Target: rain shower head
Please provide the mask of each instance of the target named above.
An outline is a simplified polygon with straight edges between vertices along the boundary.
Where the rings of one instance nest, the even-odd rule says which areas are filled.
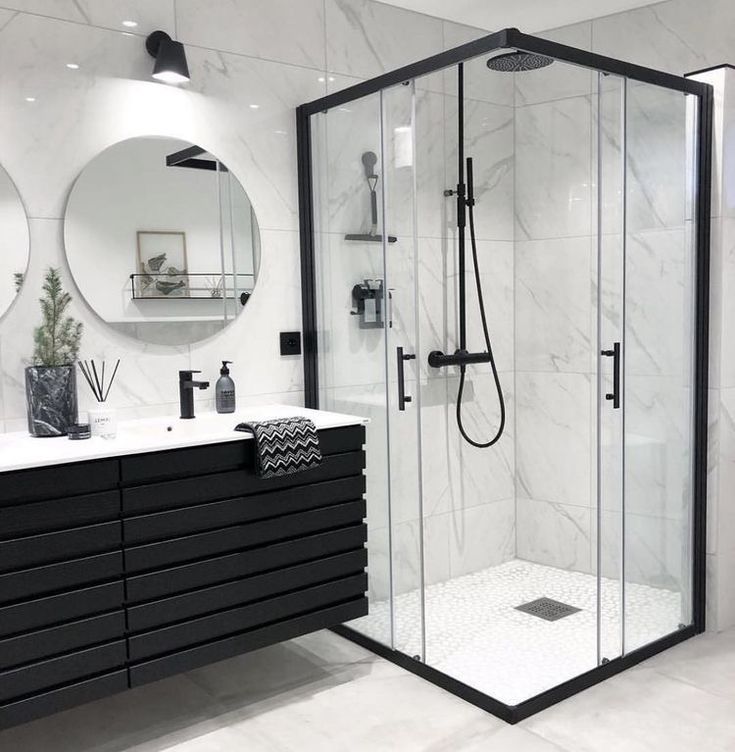
[[[552,58],[533,53],[518,51],[503,54],[490,58],[487,62],[487,67],[491,70],[501,72],[518,72],[536,70],[550,65],[554,62]]]

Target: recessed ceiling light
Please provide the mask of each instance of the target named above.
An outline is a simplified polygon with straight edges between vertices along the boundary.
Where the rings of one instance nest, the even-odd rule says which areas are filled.
[[[35,102],[37,98],[33,97],[29,96],[30,97],[25,97],[25,101],[31,103]]]
[[[287,131],[283,130],[275,130],[274,133],[280,135],[287,135]]]
[[[124,20],[122,23],[123,26],[130,28],[134,28],[138,26],[138,22],[131,20]]]
[[[254,103],[249,105],[250,108],[256,110],[260,108],[260,105],[258,104],[254,104]]]
[[[79,69],[80,66],[78,64],[74,63],[67,63],[66,66],[68,69],[75,70]]]
[[[318,78],[318,82],[322,83],[326,81],[326,80],[324,76],[319,76]]]
[[[329,82],[333,82],[335,81],[335,77],[333,76],[329,76],[328,79]]]

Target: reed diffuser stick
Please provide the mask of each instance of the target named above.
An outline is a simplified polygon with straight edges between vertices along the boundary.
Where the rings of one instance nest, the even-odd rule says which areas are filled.
[[[106,366],[105,361],[102,361],[99,372],[93,358],[89,362],[80,360],[78,364],[81,371],[95,398],[98,402],[102,403],[106,402],[117,373],[120,362],[120,359],[117,360],[108,383],[106,383]]]

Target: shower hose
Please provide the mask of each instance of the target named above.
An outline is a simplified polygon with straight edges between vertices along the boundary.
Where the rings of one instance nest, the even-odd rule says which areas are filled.
[[[506,408],[502,389],[490,338],[487,322],[479,264],[474,219],[474,203],[472,165],[471,159],[468,159],[468,199],[467,203],[474,274],[483,332],[499,402],[500,414],[499,426],[495,435],[487,442],[476,441],[469,436],[463,424],[462,415],[462,404],[466,374],[466,365],[461,365],[456,407],[456,417],[458,428],[463,438],[471,445],[478,448],[489,448],[499,441],[504,431],[506,420]]]

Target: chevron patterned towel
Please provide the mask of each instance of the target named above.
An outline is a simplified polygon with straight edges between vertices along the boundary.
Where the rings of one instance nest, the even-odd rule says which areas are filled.
[[[296,416],[294,417],[257,422],[239,424],[235,430],[252,432],[255,440],[256,471],[260,478],[270,478],[288,475],[317,467],[321,464],[322,457],[316,425],[310,419]]]

